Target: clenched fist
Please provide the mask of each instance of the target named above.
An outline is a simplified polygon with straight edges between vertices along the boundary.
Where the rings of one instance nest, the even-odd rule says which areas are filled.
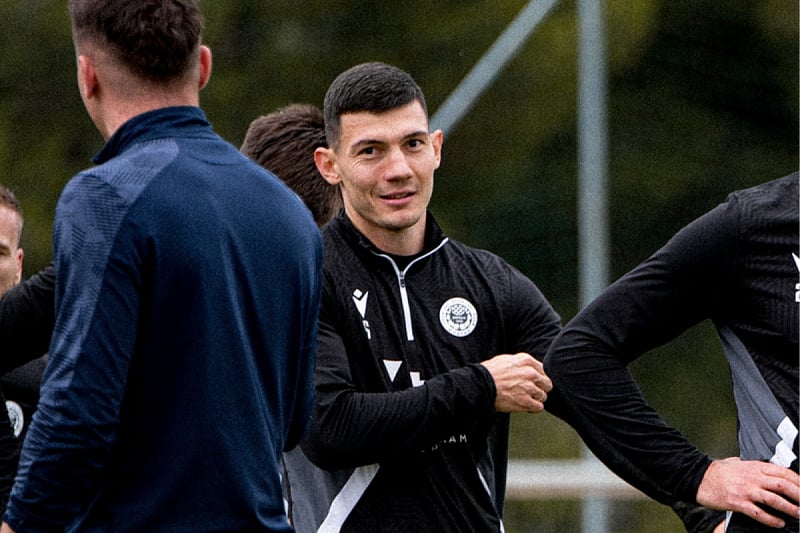
[[[495,409],[499,412],[524,412],[537,413],[543,411],[548,392],[552,390],[552,383],[545,373],[542,363],[526,352],[515,354],[501,354],[481,363],[490,373],[495,383],[496,391]]]

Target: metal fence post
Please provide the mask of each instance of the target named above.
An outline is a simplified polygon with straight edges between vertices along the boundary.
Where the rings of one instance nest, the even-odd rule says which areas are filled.
[[[585,306],[607,286],[609,281],[609,267],[607,197],[607,129],[606,106],[606,69],[603,0],[578,0],[579,47],[578,70],[578,194],[579,286],[581,307]],[[599,493],[595,492],[584,499],[582,513],[582,533],[604,533],[609,531],[610,503]],[[587,466],[598,461],[584,445],[581,453]]]

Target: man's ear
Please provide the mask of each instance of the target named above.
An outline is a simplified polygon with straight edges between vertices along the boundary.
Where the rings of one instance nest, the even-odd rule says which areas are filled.
[[[201,44],[199,52],[199,61],[200,65],[199,76],[199,89],[202,90],[209,81],[212,69],[212,56],[210,48]]]
[[[90,56],[84,55],[77,56],[78,74],[78,83],[81,96],[85,101],[96,95],[98,84],[96,66],[94,61]]]
[[[16,252],[17,270],[16,283],[20,283],[22,279],[22,268],[23,262],[24,252],[22,248],[18,248]]]
[[[443,133],[441,129],[439,129],[431,133],[431,138],[436,164],[435,168],[438,169],[440,165],[441,161],[441,153],[443,142]]]
[[[336,168],[336,155],[333,149],[325,147],[320,147],[315,150],[314,155],[315,163],[319,172],[328,183],[332,185],[336,185],[340,183],[341,179]]]

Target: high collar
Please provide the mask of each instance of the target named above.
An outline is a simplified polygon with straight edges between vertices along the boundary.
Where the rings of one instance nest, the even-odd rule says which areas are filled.
[[[331,229],[339,228],[339,230],[349,242],[361,249],[380,254],[385,254],[387,253],[377,247],[355,227],[342,209],[337,215],[329,224],[332,225]],[[447,238],[432,213],[428,210],[426,219],[425,238],[423,249],[419,254],[424,254],[432,250],[441,244]]]
[[[149,111],[136,116],[125,122],[109,139],[104,146],[93,158],[93,163],[102,164],[123,152],[133,144],[160,138],[213,135],[211,126],[202,110],[194,106],[176,106]]]

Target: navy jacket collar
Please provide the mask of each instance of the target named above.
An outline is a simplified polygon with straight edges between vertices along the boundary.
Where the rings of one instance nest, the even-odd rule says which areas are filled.
[[[94,163],[101,164],[120,154],[133,144],[156,139],[180,136],[185,138],[188,134],[192,136],[213,135],[211,127],[204,113],[200,108],[192,106],[178,106],[158,109],[140,114],[128,120],[114,133],[104,146],[93,158]]]

